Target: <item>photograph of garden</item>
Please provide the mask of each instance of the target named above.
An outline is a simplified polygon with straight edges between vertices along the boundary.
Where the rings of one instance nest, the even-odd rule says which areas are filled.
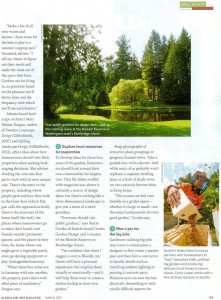
[[[180,35],[176,37],[172,33],[168,36],[162,35],[153,29],[144,44],[142,58],[139,60],[130,45],[130,41],[125,34],[120,35],[115,42],[116,50],[112,55],[104,56],[99,45],[99,38],[102,34],[102,25],[43,25],[44,93],[44,136],[142,136],[190,136],[191,132],[190,120],[191,90],[191,38],[185,27],[181,30]]]

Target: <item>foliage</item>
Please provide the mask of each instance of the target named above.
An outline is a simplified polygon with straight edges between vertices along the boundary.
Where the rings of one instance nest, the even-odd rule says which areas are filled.
[[[45,114],[52,115],[60,105],[72,102],[73,108],[81,106],[91,102],[96,94],[103,88],[104,82],[104,74],[102,66],[102,59],[100,51],[95,42],[94,34],[100,30],[100,26],[72,25],[44,25],[44,110]]]
[[[162,93],[162,97],[166,102],[175,103],[190,103],[190,91],[191,69],[191,45],[190,38],[187,31],[183,29],[180,36],[176,42],[172,35],[169,41],[168,50],[169,48],[167,59],[163,71]]]
[[[97,106],[107,105],[109,102],[108,94],[107,94],[106,90],[102,89],[103,90],[98,91],[97,95],[96,93],[94,104]]]
[[[125,35],[123,35],[119,37],[120,38],[116,41],[117,47],[118,45],[118,50],[116,53],[117,57],[115,60],[115,70],[116,74],[115,74],[117,78],[116,79],[118,83],[119,79],[128,79],[128,72],[132,58],[131,56],[132,56],[129,43],[129,40],[127,40]]]
[[[101,31],[101,26],[85,25],[43,25],[44,73],[44,112],[45,118],[52,118],[56,113],[58,108],[68,106],[71,112],[82,112],[87,105],[102,106],[107,105],[110,100],[112,107],[121,104],[128,104],[132,106],[149,106],[151,100],[158,102],[159,100],[180,105],[190,103],[190,37],[184,28],[176,41],[172,34],[168,41],[165,35],[161,37],[159,33],[153,30],[145,47],[141,63],[138,60],[130,45],[130,40],[123,34],[116,40],[117,50],[113,55],[103,58],[101,54],[101,50],[97,45],[97,38]]]
[[[190,104],[190,97],[191,55],[191,43],[189,35],[187,31],[183,29],[179,37],[176,41],[173,35],[170,36],[169,40],[164,36],[160,37],[159,33],[153,30],[145,48],[141,62],[142,68],[142,77],[146,84],[146,93],[151,100],[158,100],[160,99],[169,103],[183,103]]]
[[[162,78],[162,73],[163,65],[165,58],[165,49],[166,41],[164,37],[163,43],[159,34],[159,33],[154,30],[153,30],[145,48],[142,59],[142,77],[145,82],[146,80],[146,82],[148,89],[149,98],[153,100],[158,100],[160,97],[160,89]]]
[[[135,53],[132,53],[129,39],[128,41],[125,35],[121,35],[116,42],[118,48],[115,54],[116,54],[116,58],[115,59],[113,55],[106,58],[106,76],[107,92],[110,92],[113,87],[119,83],[120,79],[137,79],[141,78],[141,70],[140,65],[136,56]]]
[[[118,104],[129,104],[133,107],[134,105],[138,105],[145,95],[144,92],[144,84],[142,80],[141,79],[131,80],[120,79],[119,83],[115,86],[112,89],[111,93],[109,93],[109,95],[110,101],[112,106],[116,106]]]
[[[209,205],[211,209],[215,208],[218,203],[219,205],[219,170],[216,170],[210,177],[210,183],[208,187],[204,193],[204,197],[205,201],[206,202],[208,206]]]
[[[181,183],[179,182],[191,183],[192,178],[192,174],[190,173],[188,173],[188,174],[182,177],[180,177],[178,183],[176,180],[175,183],[177,185]]]
[[[116,85],[115,75],[114,68],[114,56],[112,55],[107,57],[104,59],[105,67],[106,65],[105,75],[106,89],[107,93],[109,93],[114,85]]]
[[[134,52],[131,57],[131,62],[130,60],[129,68],[127,73],[128,79],[132,79],[130,80],[136,79],[140,79],[142,78],[141,73],[141,68],[138,60]]]
[[[211,174],[211,175],[209,179],[210,181],[210,183],[206,190],[203,194],[203,200],[202,205],[199,211],[203,217],[203,220],[212,228],[214,228],[214,226],[212,214],[212,210],[217,207],[217,204],[219,204],[219,170],[218,170]]]

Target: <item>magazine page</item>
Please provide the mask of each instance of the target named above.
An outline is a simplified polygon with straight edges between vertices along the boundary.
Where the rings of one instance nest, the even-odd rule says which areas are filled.
[[[220,177],[219,173],[221,144],[220,133],[220,103],[221,99],[220,70],[221,57],[220,16],[221,6],[218,1],[189,1],[99,0],[29,1],[3,0],[0,14],[1,46],[0,122],[1,140],[0,170],[1,220],[1,299],[73,299],[96,300],[165,299],[221,299],[220,281],[221,261],[219,233],[220,229],[219,195]]]

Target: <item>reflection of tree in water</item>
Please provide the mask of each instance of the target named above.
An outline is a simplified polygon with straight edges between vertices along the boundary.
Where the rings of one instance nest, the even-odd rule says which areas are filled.
[[[135,121],[140,122],[144,121],[155,122],[178,120],[190,119],[190,113],[188,112],[147,112],[139,111],[141,112],[136,111],[130,112],[132,111],[120,111],[112,110],[111,113],[110,119],[112,120],[121,121]]]
[[[80,112],[77,113],[79,113],[88,115],[99,116],[106,117],[104,118],[110,119],[111,117],[111,111],[109,110],[96,109],[92,109],[84,108],[84,110]]]

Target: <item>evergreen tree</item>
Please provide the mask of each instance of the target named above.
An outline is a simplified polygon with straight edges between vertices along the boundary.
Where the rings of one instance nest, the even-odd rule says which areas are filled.
[[[143,55],[141,64],[142,66],[142,77],[145,82],[146,80],[146,86],[147,84],[150,99],[155,100],[159,99],[160,95],[160,88],[161,84],[162,76],[163,63],[165,59],[163,53],[165,49],[164,45],[162,43],[160,35],[154,30],[153,30],[145,48]]]
[[[142,77],[141,72],[142,74],[141,67],[137,58],[135,54],[136,53],[133,53],[131,58],[131,62],[129,66],[128,74],[128,78],[132,80],[137,79],[141,79]]]
[[[168,54],[169,50],[168,52],[169,47],[168,45],[168,41],[165,35],[163,35],[162,38],[161,52],[162,68],[161,72],[163,72],[163,68],[165,64]]]
[[[105,73],[106,79],[106,92],[110,92],[113,87],[119,83],[120,79],[141,79],[141,68],[135,53],[132,53],[131,50],[130,43],[129,45],[130,40],[127,40],[126,36],[125,35],[121,35],[116,42],[118,49],[115,54],[116,54],[116,58],[112,55],[106,58],[106,69]]]
[[[112,55],[110,56],[105,58],[105,76],[106,88],[106,92],[109,93],[114,85],[116,84],[115,76],[114,65],[114,56]]]
[[[116,83],[120,80],[118,79],[128,79],[129,75],[130,63],[131,65],[132,59],[131,48],[129,44],[130,41],[126,39],[126,37],[125,35],[121,35],[116,42],[118,49],[116,53],[117,58],[115,59],[114,64],[115,77]]]
[[[176,53],[176,49],[175,45],[176,43],[174,38],[171,34],[168,44],[168,54],[164,67],[163,74],[163,78],[161,90],[162,96],[163,101],[170,102],[175,102],[179,99],[180,93],[177,64]]]
[[[176,45],[176,57],[178,66],[177,73],[178,71],[179,87],[181,92],[181,96],[182,102],[186,103],[190,103],[190,94],[191,74],[191,43],[189,35],[187,31],[183,28],[181,34],[178,39]]]
[[[183,29],[177,41],[171,36],[168,43],[168,54],[166,62],[164,66],[163,74],[162,93],[162,97],[164,101],[172,103],[183,104],[183,103],[190,104],[190,93],[191,71],[191,41],[187,31]]]

